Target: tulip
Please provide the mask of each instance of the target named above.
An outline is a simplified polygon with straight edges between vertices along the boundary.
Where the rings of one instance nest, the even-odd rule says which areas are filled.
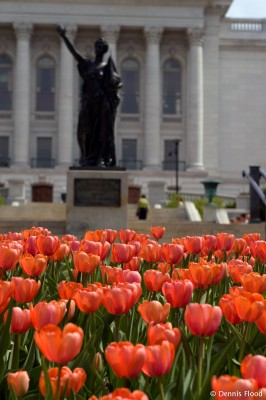
[[[164,341],[160,344],[150,346],[146,346],[146,359],[144,364],[142,368],[142,372],[146,375],[152,377],[156,377],[161,376],[168,373],[172,366],[174,360],[175,354],[175,346],[168,341]]]
[[[211,385],[216,394],[215,396],[216,400],[224,400],[224,394],[234,393],[237,395],[229,396],[233,399],[248,400],[254,400],[254,394],[258,389],[257,382],[253,379],[241,379],[235,376],[224,375],[216,379],[216,376],[212,376]]]
[[[171,307],[173,308],[184,307],[190,302],[192,295],[194,287],[191,281],[187,279],[183,280],[174,280],[170,282],[165,282],[162,287],[162,291],[168,303],[170,303]]]
[[[123,265],[123,269],[127,269],[133,271],[139,271],[140,267],[140,261],[139,257],[135,256],[134,255],[128,263],[124,263]]]
[[[74,393],[78,393],[84,385],[85,382],[87,377],[86,373],[83,368],[75,368],[72,373],[71,377],[70,378],[70,386]]]
[[[92,396],[87,400],[149,400],[147,395],[141,391],[140,390],[136,390],[132,392],[130,392],[130,390],[126,388],[120,388],[113,390],[115,391],[107,395],[101,396],[103,397],[97,398],[96,396]]]
[[[120,377],[131,378],[135,378],[140,372],[144,364],[146,356],[145,347],[141,344],[137,344],[135,347],[131,342],[117,342],[119,343],[114,342],[108,345],[105,350],[105,356],[108,363],[113,370],[116,376]]]
[[[186,251],[191,254],[201,254],[204,242],[204,241],[203,237],[199,236],[188,236],[186,237],[185,237],[183,242],[185,247]]]
[[[246,241],[242,238],[235,238],[234,244],[233,245],[231,249],[231,252],[234,253],[238,254],[238,255],[243,253],[247,246],[247,245]]]
[[[100,268],[103,281],[104,282],[111,284],[118,282],[121,282],[122,280],[123,269],[119,267],[113,267],[106,265],[105,266],[101,266]]]
[[[244,291],[239,295],[234,297],[234,301],[237,313],[239,317],[245,321],[251,322],[255,322],[261,315],[265,307],[264,302],[264,300],[263,296],[257,293],[252,293],[245,291]]]
[[[260,275],[261,274],[254,272],[250,272],[252,273],[242,275],[240,278],[240,281],[245,290],[254,293],[260,293],[262,294],[266,289],[266,274]]]
[[[118,236],[118,232],[116,230],[110,229],[105,229],[106,235],[106,241],[107,241],[112,244],[116,239]]]
[[[154,226],[150,228],[150,231],[154,239],[158,240],[162,238],[165,232],[165,227],[159,226]]]
[[[58,387],[59,369],[58,367],[51,368],[47,371],[51,386],[53,395],[55,397],[57,393],[59,387],[59,397],[61,398],[62,395],[69,396],[72,389],[74,393],[78,393],[83,386],[85,382],[86,378],[86,373],[83,368],[75,368],[73,372],[66,366],[62,366],[60,373],[60,382]],[[44,397],[46,397],[46,389],[44,372],[42,372],[40,376],[39,383],[39,387],[41,392]]]
[[[257,382],[258,388],[261,388],[266,387],[266,357],[259,355],[251,356],[253,355],[249,354],[243,360],[241,364],[241,374],[244,379],[248,379],[253,378]]]
[[[169,243],[164,243],[162,246],[162,257],[165,262],[172,264],[176,264],[180,263],[183,257],[184,253],[184,248],[182,245]]]
[[[136,233],[134,230],[125,229],[121,229],[119,232],[119,238],[122,243],[128,243],[129,241],[133,241],[135,239]]]
[[[87,240],[83,240],[81,243],[79,250],[82,251],[83,251],[88,254],[93,254],[99,256],[101,261],[105,259],[107,256],[110,250],[111,245],[110,244],[109,242],[105,241],[104,243],[91,241]]]
[[[80,311],[87,313],[91,313],[97,311],[100,307],[102,303],[102,291],[101,289],[91,290],[87,288],[82,288],[84,289],[80,289],[76,290],[73,296],[73,299],[76,305]]]
[[[16,396],[21,397],[25,395],[28,391],[29,387],[29,382],[30,380],[27,371],[20,370],[14,373],[9,372],[7,376],[7,381],[9,389],[11,386]]]
[[[241,281],[241,277],[243,274],[247,274],[251,273],[253,269],[251,265],[248,263],[244,261],[238,260],[232,260],[227,263],[227,272],[231,279],[236,283],[240,283]]]
[[[216,306],[213,307],[209,304],[205,304],[191,303],[186,307],[185,314],[185,322],[188,328],[193,335],[200,336],[212,336],[216,332],[220,325],[222,317],[222,312],[220,307]]]
[[[261,233],[248,233],[250,234],[245,234],[244,233],[243,238],[246,242],[248,246],[249,245],[253,242],[259,240],[260,240],[261,235],[259,234]]]
[[[164,323],[168,317],[170,310],[170,304],[166,303],[163,305],[158,301],[155,300],[153,301],[144,300],[144,302],[138,306],[138,310],[141,315],[141,316],[146,323],[152,322],[157,323]]]
[[[39,253],[49,256],[53,255],[56,252],[60,245],[60,241],[58,237],[59,236],[54,236],[39,234],[36,239],[36,243],[39,251]]]
[[[18,248],[13,248],[10,246],[2,244],[1,246],[0,244],[0,268],[5,271],[10,270],[15,267],[19,260],[19,258],[21,254],[21,250]]]
[[[160,261],[162,256],[162,249],[161,245],[156,242],[157,243],[150,243],[143,246],[139,255],[141,257],[145,260],[145,261],[154,263]]]
[[[147,270],[146,270],[143,276],[144,280],[144,282],[149,291],[160,292],[162,291],[162,287],[164,283],[164,282],[169,281],[167,282],[171,281],[169,274],[164,274],[157,270],[151,269]]]
[[[216,236],[212,235],[203,235],[203,241],[202,254],[203,256],[207,256],[211,253],[215,252],[217,249],[217,241]]]
[[[106,240],[107,236],[106,230],[97,230],[93,231],[87,231],[84,236],[84,239],[87,240],[104,243],[107,239]]]
[[[12,294],[13,289],[10,283],[11,282],[0,280],[0,314],[7,308],[10,298]]]
[[[34,335],[34,339],[37,346],[43,355],[50,361],[62,364],[65,364],[72,360],[80,351],[82,346],[84,333],[83,335],[83,329],[69,322],[62,330],[57,326],[53,324],[45,325],[40,331],[36,331]]]
[[[36,256],[38,253],[38,249],[36,241],[37,236],[29,236],[25,241],[24,248],[26,254],[31,254],[32,256]]]
[[[57,301],[53,300],[49,302],[43,301],[37,303],[34,307],[31,303],[30,308],[30,314],[31,320],[35,330],[39,330],[45,326],[49,324],[53,324],[57,325],[61,322],[63,318],[66,313],[66,303],[63,301]]]
[[[255,323],[260,331],[261,333],[266,334],[266,308],[264,308],[262,313],[261,314],[258,318],[259,319],[256,319]]]
[[[164,262],[159,262],[157,266],[158,270],[159,271],[163,274],[165,275],[166,273],[170,271],[172,267],[171,264]]]
[[[114,243],[112,247],[111,256],[111,261],[115,263],[126,263],[130,262],[130,261],[135,254],[135,247],[132,245],[130,245],[122,243]]]
[[[235,239],[235,237],[233,234],[225,233],[220,233],[216,235],[217,243],[217,248],[221,250],[228,251],[233,247]]]
[[[173,280],[180,280],[178,279],[185,280],[190,280],[191,282],[191,278],[189,269],[181,268],[175,268],[172,272],[172,276]]]
[[[33,255],[28,253],[24,253],[20,259],[20,264],[22,268],[22,269],[26,275],[34,277],[37,277],[42,274],[45,270],[47,266],[48,258],[47,256],[40,254]]]
[[[96,255],[92,254],[88,254],[82,251],[75,251],[74,254],[73,259],[75,268],[78,272],[87,273],[91,273],[99,266],[100,262],[100,257]]]
[[[10,328],[10,333],[15,334],[20,334],[24,333],[29,329],[31,325],[30,310],[26,309],[22,309],[19,307],[13,307],[12,312],[12,316]],[[4,315],[4,323],[6,323],[8,313],[8,309]]]
[[[70,251],[70,247],[69,245],[65,243],[61,243],[57,249],[50,257],[51,260],[58,261],[63,261],[69,255]]]
[[[172,324],[169,322],[165,324],[160,323],[158,324],[150,323],[148,327],[147,333],[148,341],[149,345],[153,345],[160,344],[165,340],[169,341],[171,343],[177,348],[179,345],[181,338],[181,334],[179,329],[177,328],[172,328]]]
[[[83,285],[80,283],[72,282],[61,281],[58,285],[58,293],[61,299],[63,299],[70,300],[73,296],[74,292],[79,289],[83,289]]]
[[[114,285],[112,288],[103,288],[103,296],[102,300],[104,306],[109,313],[119,315],[128,312],[131,307],[135,304],[135,297],[131,287],[123,286],[119,287]]]
[[[200,288],[205,289],[212,284],[216,285],[220,282],[224,275],[225,271],[225,263],[217,264],[202,261],[198,263],[192,263],[194,262],[189,263],[189,270],[190,278],[195,288]]]
[[[16,302],[24,303],[31,302],[36,295],[39,290],[41,285],[41,281],[37,281],[37,282],[33,279],[28,278],[16,277],[12,277],[11,279],[12,295]]]
[[[142,278],[139,272],[137,271],[131,271],[128,269],[124,269],[122,273],[122,282],[134,283],[138,283],[140,284],[142,280]]]
[[[253,242],[250,245],[250,250],[252,255],[260,260],[260,262],[265,262],[266,258],[266,241],[260,240]]]
[[[219,302],[219,307],[220,307],[225,318],[232,324],[238,324],[242,322],[243,320],[239,317],[237,312],[236,309],[233,296],[229,294],[224,294],[221,298]]]

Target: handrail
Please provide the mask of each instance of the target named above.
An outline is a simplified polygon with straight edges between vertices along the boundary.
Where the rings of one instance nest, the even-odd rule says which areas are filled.
[[[264,205],[266,206],[266,198],[263,192],[258,185],[254,179],[250,175],[246,170],[243,170],[242,172],[242,176],[247,178],[249,181],[251,185],[257,194],[260,198]]]
[[[261,175],[262,175],[262,176],[266,181],[266,173],[263,169],[259,168],[261,169],[259,170]]]

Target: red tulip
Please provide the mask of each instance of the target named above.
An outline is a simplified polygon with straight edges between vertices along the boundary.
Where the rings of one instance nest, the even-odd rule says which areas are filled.
[[[250,250],[252,255],[257,258],[262,262],[265,262],[266,258],[266,241],[260,240],[253,242],[250,245]]]
[[[114,243],[112,247],[111,256],[111,261],[115,263],[126,263],[130,262],[130,261],[135,254],[135,248],[133,245],[129,245],[122,243]]]
[[[132,392],[130,392],[130,390],[126,388],[119,388],[117,389],[116,389],[111,393],[107,395],[101,396],[103,397],[97,398],[96,396],[92,396],[87,400],[148,400],[148,398],[146,394],[139,390],[136,390]]]
[[[19,260],[19,258],[21,254],[21,250],[18,248],[13,248],[9,245],[5,244],[1,244],[3,245],[0,245],[0,268],[5,271],[10,270],[15,267]]]
[[[138,311],[140,312],[141,316],[145,322],[164,323],[168,317],[170,310],[170,304],[166,303],[163,305],[158,301],[155,300],[153,301],[144,300],[143,303],[138,306]]]
[[[74,251],[73,259],[75,268],[78,272],[87,273],[91,273],[99,266],[100,262],[100,257],[96,255],[92,254],[88,254],[82,251],[76,251],[75,253]]]
[[[169,274],[162,274],[160,271],[152,269],[148,269],[150,270],[146,270],[143,276],[144,280],[144,282],[149,291],[160,292],[162,291],[162,287],[165,281],[171,281]]]
[[[60,372],[59,397],[61,397],[64,393],[64,396],[69,396],[72,388],[74,393],[78,393],[83,386],[85,382],[86,378],[86,373],[83,368],[75,368],[73,372],[66,366],[63,366]],[[52,390],[53,395],[55,398],[57,391],[58,385],[59,371],[58,367],[48,369],[47,371]],[[39,387],[41,392],[44,397],[46,397],[46,386],[44,372],[42,372],[40,376],[39,383]]]
[[[66,303],[63,301],[57,301],[53,300],[49,302],[43,301],[37,303],[34,307],[31,303],[30,308],[30,314],[31,320],[35,330],[39,330],[45,326],[49,324],[53,324],[57,325],[61,322],[63,318],[66,313]]]
[[[190,280],[184,279],[186,280],[176,280],[169,282],[165,282],[162,287],[162,291],[168,303],[170,303],[171,307],[175,308],[180,307],[184,307],[190,302],[194,288],[192,283]]]
[[[200,254],[202,251],[204,241],[203,237],[199,236],[186,236],[183,241],[186,251],[191,254]]]
[[[31,254],[32,256],[36,256],[38,253],[38,249],[36,241],[37,236],[29,236],[26,240],[24,245],[25,249],[25,253],[27,254]]]
[[[79,354],[82,346],[84,333],[83,335],[83,329],[71,323],[67,323],[62,330],[57,326],[53,324],[45,325],[40,331],[36,331],[34,335],[34,339],[37,346],[40,350],[43,355],[50,361],[62,364],[66,364]]]
[[[257,355],[253,356],[254,355],[249,354],[242,360],[241,367],[241,374],[243,378],[248,379],[253,378],[257,382],[258,388],[265,388],[266,386],[266,357],[265,357],[261,355]]]
[[[105,229],[106,235],[106,241],[110,242],[108,243],[113,243],[116,239],[118,236],[118,232],[115,230],[109,229]]]
[[[123,265],[123,269],[127,269],[133,271],[139,271],[140,267],[140,261],[139,257],[135,256],[134,255],[128,263],[124,263]]]
[[[128,243],[129,241],[133,241],[135,239],[136,233],[134,230],[125,229],[121,229],[119,232],[119,237],[121,242],[124,243]]]
[[[137,299],[137,295],[134,291],[134,287],[131,285],[138,285],[136,284],[132,284],[124,285],[119,285],[121,286],[116,285],[111,288],[103,288],[103,304],[107,311],[112,314],[120,314],[127,313],[132,306],[136,303]]]
[[[6,281],[0,280],[0,314],[5,310],[9,302],[13,290],[11,285],[10,282]]]
[[[150,231],[153,237],[153,238],[158,240],[162,238],[164,235],[165,231],[165,227],[159,226],[154,226],[150,228]]]
[[[112,284],[117,282],[121,282],[122,280],[123,269],[119,267],[113,267],[106,265],[100,267],[102,277],[103,281],[109,284]]]
[[[224,400],[228,393],[232,393],[231,399],[238,400],[236,399],[247,400],[254,400],[254,394],[258,389],[256,381],[253,379],[241,379],[235,376],[224,375],[217,378],[214,375],[212,378],[211,385],[214,392],[215,390],[215,400]]]
[[[7,375],[7,379],[8,387],[12,387],[13,390],[16,396],[21,397],[25,395],[28,391],[29,387],[29,382],[30,380],[27,371],[20,370],[18,371],[13,373],[9,372]]]
[[[150,323],[148,327],[147,333],[148,341],[149,345],[153,345],[160,344],[165,340],[169,341],[169,342],[174,344],[174,345],[176,349],[179,345],[181,338],[181,334],[179,329],[177,328],[172,328],[172,324],[169,322],[165,324],[160,323],[158,324]]]
[[[61,243],[55,252],[50,257],[51,260],[59,261],[63,261],[69,255],[70,251],[70,247],[69,245],[65,243]]]
[[[182,245],[170,243],[164,243],[162,246],[162,257],[165,262],[172,264],[176,264],[180,263],[183,257],[184,253],[184,248]]]
[[[196,263],[193,262],[189,263],[189,270],[190,278],[195,288],[200,288],[205,289],[212,284],[216,285],[220,282],[224,275],[225,271],[225,263],[218,264],[201,261],[202,262]]]
[[[225,318],[232,324],[238,324],[242,322],[243,321],[239,316],[236,309],[233,296],[229,294],[224,294],[221,298],[219,302],[219,305]]]
[[[146,359],[144,364],[142,368],[142,372],[146,375],[151,377],[155,377],[160,376],[167,374],[170,370],[172,366],[174,360],[175,354],[175,346],[168,341],[164,341],[160,344],[150,346],[146,346]]]
[[[73,296],[73,299],[76,305],[79,309],[81,311],[87,313],[91,313],[97,311],[100,307],[102,303],[102,291],[101,289],[91,290],[88,288],[82,288],[84,289],[80,289],[76,290]]]
[[[12,277],[11,279],[12,295],[16,302],[24,303],[31,302],[36,295],[39,290],[41,285],[41,281],[37,281],[37,282],[33,279],[28,278],[16,277]]]
[[[266,289],[266,274],[260,275],[261,274],[254,272],[250,272],[252,273],[242,275],[240,278],[240,281],[245,290],[254,293],[259,293],[263,294],[263,293]]]
[[[261,333],[266,334],[266,308],[264,308],[262,312],[258,318],[259,319],[256,319],[255,323],[260,331]]]
[[[45,270],[47,266],[48,258],[47,256],[40,254],[36,254],[35,256],[28,253],[23,254],[20,259],[20,264],[25,274],[29,276],[36,277],[42,274]]]
[[[141,257],[146,261],[149,262],[157,262],[161,260],[162,254],[162,249],[161,245],[156,242],[157,243],[151,243],[144,245],[143,246],[139,255]]]
[[[54,236],[39,234],[36,239],[36,243],[39,251],[39,253],[49,256],[53,255],[56,252],[60,245],[60,241],[58,237],[56,236]]]
[[[234,301],[237,313],[240,318],[246,321],[251,322],[255,322],[261,315],[264,309],[265,309],[264,300],[263,296],[257,293],[252,293],[245,291],[241,291],[243,292],[239,295],[234,297]]]
[[[22,309],[19,307],[13,307],[12,310],[12,316],[10,328],[10,333],[15,334],[20,334],[24,333],[30,328],[31,324],[30,311],[27,309]],[[7,310],[4,315],[4,323],[6,323],[6,321],[8,314],[8,310]]]
[[[106,230],[96,230],[94,231],[87,231],[84,236],[84,239],[87,240],[91,241],[100,242],[104,243],[107,239],[107,234]]]
[[[234,244],[233,245],[231,249],[231,252],[238,254],[239,254],[243,253],[247,246],[247,245],[246,241],[242,238],[235,238]]]
[[[225,233],[220,233],[216,235],[217,241],[217,248],[221,250],[228,251],[233,247],[235,239],[235,237],[233,234]]]
[[[240,283],[241,281],[241,276],[244,274],[249,274],[253,269],[251,265],[244,261],[238,260],[232,260],[227,263],[227,271],[231,279],[236,283]]]
[[[217,249],[217,241],[216,236],[212,235],[203,235],[203,240],[202,255],[204,256],[208,256],[210,252],[212,253],[216,251]]]
[[[58,293],[61,299],[63,299],[70,300],[73,296],[74,292],[79,289],[83,289],[83,285],[81,283],[61,281],[58,285]]]
[[[248,233],[250,234],[245,234],[244,233],[243,238],[246,242],[248,246],[249,245],[253,242],[259,240],[260,240],[261,237],[260,233]]]
[[[220,325],[222,317],[222,312],[219,306],[214,306],[214,307],[209,304],[204,304],[192,303],[187,306],[185,312],[185,322],[188,328],[193,335],[200,336],[212,336],[216,332]]]
[[[108,345],[105,350],[105,356],[108,363],[113,370],[116,376],[120,377],[131,378],[135,378],[140,372],[142,367],[143,367],[146,356],[145,347],[141,344],[137,344],[135,347],[132,343],[123,341],[118,343],[114,342]]]

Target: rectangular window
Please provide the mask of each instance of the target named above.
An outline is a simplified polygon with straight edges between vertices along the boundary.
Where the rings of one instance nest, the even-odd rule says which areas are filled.
[[[176,168],[176,140],[165,140],[164,143],[164,164],[163,169],[166,170],[175,170]]]
[[[36,167],[41,168],[52,168],[54,167],[53,162],[54,164],[54,160],[52,158],[52,138],[44,137],[40,137],[38,138],[37,139],[37,154]]]
[[[10,163],[9,154],[9,138],[4,136],[0,136],[0,167],[8,167]]]
[[[135,139],[123,139],[122,142],[122,165],[127,168],[130,169],[137,169],[139,168],[138,164],[137,155],[137,140]]]

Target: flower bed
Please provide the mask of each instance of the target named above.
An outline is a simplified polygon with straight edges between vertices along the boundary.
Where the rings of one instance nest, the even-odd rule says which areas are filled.
[[[86,232],[81,240],[71,234],[59,238],[43,227],[34,227],[19,233],[0,234],[0,399],[64,399],[91,400],[104,399],[171,400],[237,399],[266,398],[266,340],[266,304],[265,300],[266,276],[264,272],[266,257],[266,242],[256,233],[237,238],[233,234],[221,233],[216,235],[192,236],[172,239],[172,243],[163,243],[164,227],[151,227],[149,236],[123,229],[118,232],[111,229]]]

